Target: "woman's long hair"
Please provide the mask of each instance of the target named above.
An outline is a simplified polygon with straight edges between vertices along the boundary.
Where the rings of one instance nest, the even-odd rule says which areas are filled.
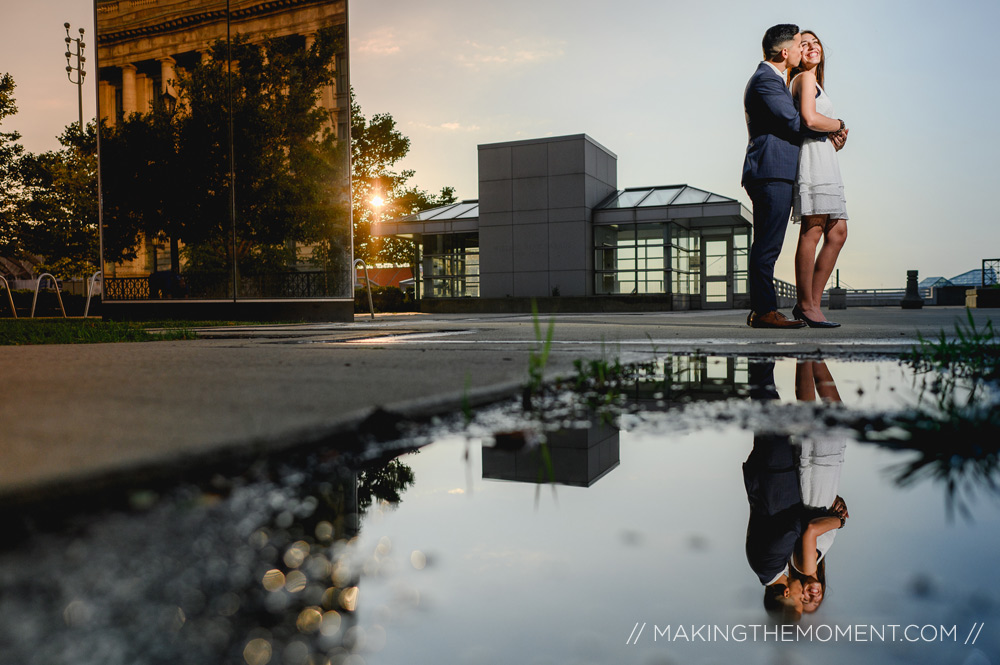
[[[826,57],[826,52],[825,47],[816,33],[810,30],[802,30],[801,35],[811,34],[821,46],[821,59],[815,70],[817,82],[821,88],[825,88],[825,81],[824,72]],[[805,71],[804,63],[800,63],[800,65],[788,70],[788,83],[799,73]]]

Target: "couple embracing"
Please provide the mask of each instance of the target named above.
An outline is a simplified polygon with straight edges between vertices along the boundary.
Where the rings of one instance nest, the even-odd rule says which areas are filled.
[[[749,289],[752,310],[746,322],[754,328],[832,328],[840,325],[827,320],[820,308],[820,299],[847,236],[847,211],[836,152],[844,146],[848,132],[843,120],[833,118],[833,106],[823,89],[825,64],[822,44],[813,31],[801,32],[796,25],[784,24],[769,28],[762,42],[764,58],[746,86],[744,104],[749,138],[741,181],[752,202],[754,235],[749,258]],[[773,278],[775,264],[782,246],[790,212],[793,220],[802,224],[795,258],[796,302],[791,320],[778,311]],[[816,252],[822,237],[822,248]]]

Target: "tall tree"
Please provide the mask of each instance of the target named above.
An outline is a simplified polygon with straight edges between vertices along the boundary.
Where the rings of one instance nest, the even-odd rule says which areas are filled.
[[[21,251],[40,257],[39,270],[53,273],[62,278],[85,276],[97,270],[99,252],[97,186],[96,125],[92,121],[82,134],[77,123],[68,126],[59,139],[62,149],[37,155],[27,154],[21,160],[23,188],[20,204],[22,213],[19,228]]]
[[[412,169],[394,170],[395,165],[409,153],[410,140],[397,129],[395,119],[388,113],[376,114],[366,120],[352,90],[351,99],[352,199],[354,230],[354,255],[370,264],[379,263],[411,264],[414,256],[413,243],[405,239],[372,237],[371,224],[379,218],[396,218],[456,201],[454,188],[445,186],[437,196],[406,183],[415,173]],[[376,196],[382,201],[381,207],[372,204]]]
[[[19,253],[19,245],[17,237],[18,202],[20,194],[19,162],[23,154],[23,147],[18,142],[21,136],[16,131],[8,132],[0,131],[0,255],[14,256]],[[13,78],[8,72],[0,75],[0,128],[2,128],[4,119],[15,114],[17,109],[13,93],[16,86]]]

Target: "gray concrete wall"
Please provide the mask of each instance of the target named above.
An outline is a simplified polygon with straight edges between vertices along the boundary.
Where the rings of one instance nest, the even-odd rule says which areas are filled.
[[[485,298],[573,296],[593,295],[593,242],[591,224],[593,207],[617,189],[617,157],[588,136],[579,135],[480,145],[478,154],[480,215],[479,219],[481,296]]]

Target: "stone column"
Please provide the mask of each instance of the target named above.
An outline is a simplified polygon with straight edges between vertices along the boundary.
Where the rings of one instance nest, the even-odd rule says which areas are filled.
[[[176,80],[176,74],[175,69],[176,61],[171,57],[159,58],[161,66],[161,80],[160,95],[168,93],[177,99]]]
[[[138,110],[136,100],[136,76],[137,68],[131,64],[126,64],[121,67],[122,73],[122,104],[124,117],[127,118]]]
[[[115,126],[117,118],[116,99],[116,91],[114,86],[109,82],[105,80],[101,80],[98,85],[99,89],[99,115],[111,127]]]
[[[136,107],[138,112],[143,114],[148,113],[151,109],[149,95],[149,91],[150,78],[145,74],[140,73],[136,75]]]

